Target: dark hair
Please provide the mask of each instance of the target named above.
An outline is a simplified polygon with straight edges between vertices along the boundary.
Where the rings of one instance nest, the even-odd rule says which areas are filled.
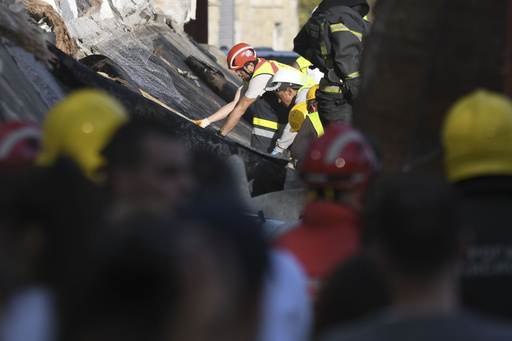
[[[345,323],[361,318],[389,304],[390,298],[387,286],[380,273],[375,269],[373,264],[369,258],[365,253],[361,253],[345,262],[332,272],[319,294],[315,303],[315,318],[313,330],[313,334],[317,335],[338,324]]]
[[[144,141],[150,136],[159,136],[178,141],[179,139],[172,129],[164,122],[153,119],[143,118],[145,119],[133,119],[119,128],[113,136],[108,145],[103,149],[102,154],[107,158],[107,169],[113,166],[123,166],[131,168],[137,167],[141,162],[144,156]]]
[[[385,185],[370,207],[367,220],[367,231],[369,240],[375,239],[382,244],[393,263],[405,273],[413,275],[429,275],[439,270],[446,264],[454,259],[459,248],[461,233],[460,215],[457,197],[448,184],[442,179],[426,175],[406,175],[402,174]]]

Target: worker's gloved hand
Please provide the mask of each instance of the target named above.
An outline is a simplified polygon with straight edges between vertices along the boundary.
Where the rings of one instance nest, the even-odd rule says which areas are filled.
[[[208,119],[206,118],[202,120],[193,120],[191,121],[203,128],[206,128],[209,124],[210,126],[210,123]]]
[[[272,157],[273,156],[275,156],[281,153],[281,152],[275,149],[271,152]]]

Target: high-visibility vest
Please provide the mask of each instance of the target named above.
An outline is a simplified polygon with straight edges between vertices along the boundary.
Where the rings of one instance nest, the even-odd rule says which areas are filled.
[[[316,132],[317,132],[318,137],[322,136],[324,134],[324,130],[323,125],[320,120],[318,112],[314,112],[307,115],[310,119]]]
[[[305,88],[309,88],[317,84],[314,78],[296,69],[291,66],[275,61],[270,60],[266,60],[262,58],[259,58],[259,62],[256,65],[253,74],[251,78],[255,77],[262,74],[269,74],[273,76],[278,70],[283,69],[288,69],[293,70],[301,74],[301,81],[303,85],[299,90],[299,91]]]

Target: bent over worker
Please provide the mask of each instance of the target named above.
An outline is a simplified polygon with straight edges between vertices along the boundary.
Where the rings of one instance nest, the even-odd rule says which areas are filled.
[[[242,79],[245,83],[237,92],[233,101],[224,106],[208,118],[195,122],[203,128],[211,123],[229,117],[216,135],[225,136],[232,130],[249,107],[254,103],[254,110],[253,129],[251,139],[251,146],[263,152],[269,153],[273,151],[277,140],[288,120],[288,109],[280,104],[275,94],[264,89],[278,70],[283,69],[288,69],[300,72],[292,67],[275,61],[258,58],[255,50],[249,44],[239,43],[230,50],[227,57],[228,68],[235,71],[236,75]]]
[[[311,77],[289,69],[282,69],[277,72],[272,79],[269,86],[266,87],[266,91],[271,91],[275,92],[279,102],[286,107],[289,112],[297,104],[306,102],[307,94],[310,88],[316,85],[315,80]],[[276,145],[271,155],[286,155],[285,151],[293,142],[295,138],[297,130],[292,132],[290,123],[288,122],[276,144]]]

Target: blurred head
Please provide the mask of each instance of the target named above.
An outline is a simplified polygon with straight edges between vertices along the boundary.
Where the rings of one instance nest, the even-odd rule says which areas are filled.
[[[299,166],[299,173],[302,180],[310,189],[323,193],[325,199],[335,200],[337,195],[350,191],[364,192],[368,184],[379,169],[379,161],[373,148],[364,136],[356,129],[350,126],[341,124],[334,124],[325,129],[325,134],[312,142]]]
[[[189,152],[168,126],[160,122],[148,120],[136,120],[128,123],[119,129],[103,152],[107,160],[108,186],[114,198],[117,202],[132,208],[149,209],[172,215],[186,207],[196,190],[196,182],[191,171],[191,156]]]
[[[387,286],[381,275],[377,270],[371,260],[366,253],[363,252],[356,256],[339,265],[330,275],[315,302],[315,318],[313,332],[314,335],[318,335],[342,323],[349,323],[364,317],[389,305],[390,299]]]
[[[447,178],[452,182],[456,182],[474,177],[498,175],[512,176],[512,101],[505,95],[485,90],[479,89],[461,98],[451,107],[446,116],[442,130],[442,140],[445,153],[444,161]]]
[[[367,229],[369,245],[377,245],[382,252],[377,258],[387,260],[387,269],[391,268],[402,276],[427,279],[440,273],[455,262],[461,251],[462,233],[458,203],[458,199],[450,187],[444,180],[425,175],[406,175],[402,174],[387,183],[381,190],[369,209],[367,220]]]
[[[191,232],[181,244],[184,251],[188,250],[188,254],[181,256],[186,260],[187,268],[189,276],[186,285],[187,291],[184,296],[188,298],[187,310],[180,314],[181,335],[188,335],[184,340],[217,340],[222,341],[255,340],[259,319],[259,311],[264,275],[267,268],[268,252],[261,228],[255,221],[245,214],[244,209],[235,198],[228,195],[221,196],[215,194],[203,197],[199,202],[194,202],[194,207],[181,217],[180,224],[183,230]],[[197,273],[199,269],[205,270],[202,274]]]
[[[9,171],[15,171],[28,168],[34,164],[38,154],[41,149],[42,129],[36,124],[31,122],[15,120],[6,122],[0,125],[0,172]]]
[[[105,160],[100,153],[119,126],[128,121],[128,115],[125,109],[116,99],[101,91],[94,89],[81,89],[70,94],[50,110],[45,120],[43,128],[43,149],[37,160],[38,165],[47,166],[53,164],[61,156],[66,156],[71,158],[75,161],[90,180],[101,184],[104,180],[104,175],[101,171],[101,167],[105,165]]]
[[[46,285],[54,289],[60,286],[69,278],[70,268],[81,268],[76,259],[81,257],[83,244],[91,228],[102,219],[104,203],[97,187],[85,178],[80,170],[70,159],[60,158],[50,167],[32,167],[28,169],[0,175],[0,230],[1,238],[0,267],[2,282],[9,278],[4,272],[4,262],[15,268],[16,273],[24,272],[22,280],[24,285],[36,283]],[[10,252],[8,259],[3,257]]]

